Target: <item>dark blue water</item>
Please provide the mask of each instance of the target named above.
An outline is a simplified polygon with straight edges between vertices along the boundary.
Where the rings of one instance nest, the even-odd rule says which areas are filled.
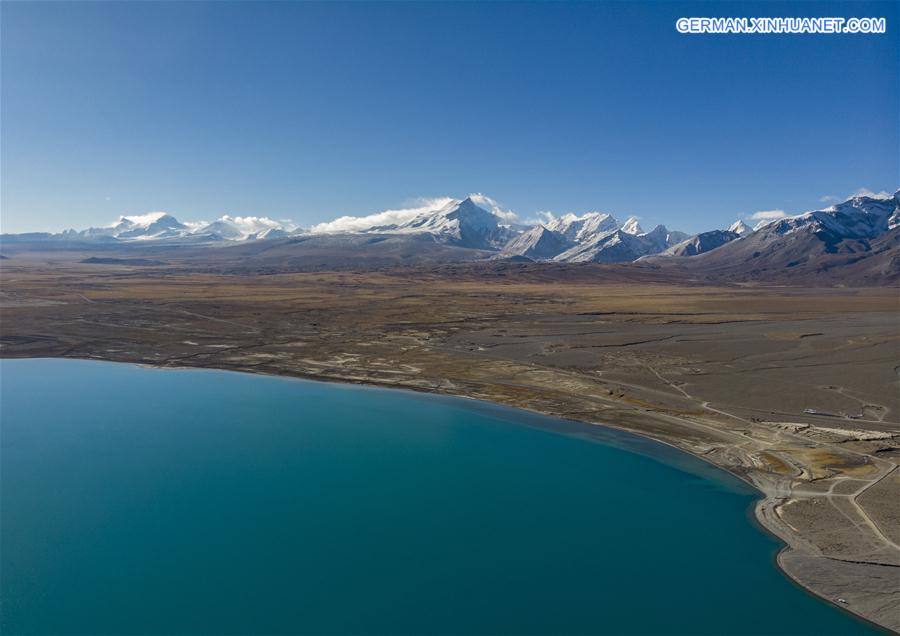
[[[749,520],[753,494],[735,478],[660,446],[613,434],[608,445],[542,429],[565,423],[467,401],[223,372],[158,370],[109,363],[51,360],[0,361],[2,630],[6,634],[67,633],[116,634],[132,633],[525,634],[847,634],[870,633],[870,628],[795,587],[777,571],[772,561],[779,545]],[[658,453],[663,461],[616,447],[631,444]]]

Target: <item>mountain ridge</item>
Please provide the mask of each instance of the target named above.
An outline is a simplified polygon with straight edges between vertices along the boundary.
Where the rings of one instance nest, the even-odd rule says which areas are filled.
[[[900,278],[899,259],[893,257],[897,240],[888,235],[900,228],[900,191],[891,196],[861,195],[823,209],[767,221],[752,229],[740,219],[729,227],[690,235],[658,225],[647,233],[633,215],[622,224],[608,212],[569,214],[530,225],[516,224],[484,195],[471,195],[463,199],[444,199],[423,208],[361,217],[345,217],[308,229],[262,217],[225,215],[210,223],[184,222],[165,212],[122,217],[109,226],[52,233],[2,234],[0,240],[5,243],[58,243],[89,250],[90,246],[164,245],[225,246],[248,242],[272,243],[282,249],[313,250],[323,258],[322,268],[334,257],[346,264],[356,258],[369,263],[376,253],[381,264],[396,258],[406,262],[426,263],[436,259],[445,262],[485,259],[540,262],[613,264],[638,262],[645,266],[681,269],[697,273],[747,279],[794,276],[800,273],[838,275],[838,271],[871,269],[868,277]],[[315,237],[315,241],[295,241],[299,237]]]

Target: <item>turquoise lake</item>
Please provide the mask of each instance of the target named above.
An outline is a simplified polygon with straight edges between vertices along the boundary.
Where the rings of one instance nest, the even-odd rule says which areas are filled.
[[[755,493],[736,478],[667,447],[638,438],[467,400],[216,371],[151,369],[110,363],[67,360],[3,360],[0,364],[0,621],[3,634],[811,634],[874,634],[874,629],[799,589],[777,570],[773,561],[780,544],[751,521]]]

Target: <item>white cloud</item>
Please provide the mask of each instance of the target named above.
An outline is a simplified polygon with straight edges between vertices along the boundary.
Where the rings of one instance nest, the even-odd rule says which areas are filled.
[[[400,224],[410,220],[423,213],[437,211],[452,203],[454,199],[447,197],[439,197],[435,198],[424,198],[417,200],[417,207],[390,209],[364,216],[343,216],[329,222],[320,223],[311,227],[311,231],[315,233],[332,233],[360,231],[373,227]]]
[[[136,215],[120,216],[119,220],[109,226],[111,227],[117,225],[123,221],[128,221],[136,225],[145,227],[167,215],[166,212],[159,211],[157,212],[152,212],[141,215]]]
[[[521,222],[525,225],[546,225],[551,223],[557,219],[556,215],[550,211],[536,211],[533,216]]]
[[[893,193],[886,191],[875,192],[867,188],[860,188],[846,197],[842,198],[834,195],[825,195],[819,198],[820,203],[835,203],[856,197],[867,197],[879,199],[889,199],[893,197]]]
[[[777,208],[776,210],[772,210],[758,211],[750,215],[748,218],[755,221],[769,221],[783,218],[787,216],[786,212]]]
[[[862,196],[879,199],[888,199],[893,197],[893,194],[886,191],[874,192],[867,188],[860,188],[850,196],[853,197],[860,197]]]
[[[517,214],[510,210],[503,210],[499,203],[490,197],[481,193],[472,193],[469,196],[477,205],[490,211],[500,218],[509,222],[513,222],[517,220]]]
[[[270,229],[281,229],[290,230],[295,228],[292,223],[290,227],[266,217],[252,216],[236,216],[224,215],[219,220],[232,224],[245,234],[253,234]]]

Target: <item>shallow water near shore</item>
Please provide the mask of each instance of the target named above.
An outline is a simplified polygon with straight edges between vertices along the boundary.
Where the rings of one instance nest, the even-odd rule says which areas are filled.
[[[755,493],[736,478],[687,455],[638,438],[466,400],[219,371],[164,370],[104,362],[41,359],[0,361],[0,596],[2,633],[183,634],[223,633],[412,634],[867,634],[880,632],[797,588],[774,567],[779,543],[750,520]]]

